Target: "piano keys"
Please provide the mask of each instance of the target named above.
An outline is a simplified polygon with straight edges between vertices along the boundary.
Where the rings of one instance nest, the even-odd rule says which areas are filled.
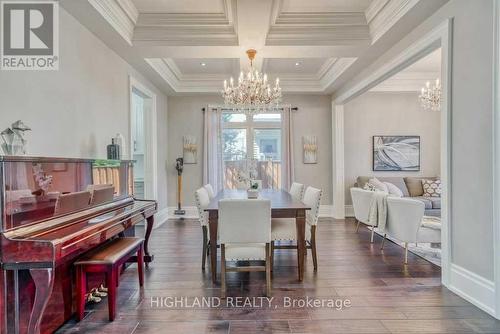
[[[0,287],[0,333],[51,333],[71,317],[75,310],[73,262],[82,254],[119,235],[134,234],[134,226],[146,220],[145,243],[145,263],[151,262],[153,258],[148,249],[149,238],[152,231],[157,205],[155,201],[134,199],[131,182],[133,166],[131,161],[111,161],[117,183],[100,185],[103,180],[95,180],[95,160],[27,157],[5,157],[0,157],[0,208],[1,212],[0,237],[1,264]],[[84,193],[106,188],[98,194]],[[99,161],[98,168],[102,169],[103,162]]]

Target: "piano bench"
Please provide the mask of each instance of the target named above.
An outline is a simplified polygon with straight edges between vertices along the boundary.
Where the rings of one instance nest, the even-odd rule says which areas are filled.
[[[132,256],[137,254],[137,261],[140,287],[143,287],[144,277],[144,263],[143,238],[124,237],[117,238],[94,250],[89,251],[74,263],[77,275],[76,279],[77,287],[77,321],[83,320],[86,298],[85,300],[86,288],[86,273],[104,273],[106,277],[106,284],[108,291],[108,300],[109,320],[113,322],[116,312],[116,287],[118,286],[119,272],[122,265]]]

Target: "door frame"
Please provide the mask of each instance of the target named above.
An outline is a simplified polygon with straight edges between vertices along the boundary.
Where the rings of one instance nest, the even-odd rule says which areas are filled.
[[[144,131],[145,143],[145,157],[151,157],[144,160],[144,195],[146,199],[151,199],[158,200],[158,181],[157,134],[157,98],[155,93],[154,93],[141,82],[133,76],[129,76],[129,148],[128,153],[132,161],[133,157],[133,140],[132,135],[133,131],[132,126],[132,103],[133,89],[136,89],[148,99],[150,99],[150,104],[151,108],[144,114],[144,123],[145,127]]]
[[[493,175],[493,182],[494,195],[493,200],[494,206],[493,210],[494,224],[493,228],[494,266],[494,273],[495,305],[495,314],[497,319],[500,319],[500,62],[500,0],[494,0],[494,30],[493,35],[494,39],[493,43],[494,47],[494,73],[493,96],[493,123],[494,145],[493,154],[494,158]]]
[[[334,193],[343,193],[334,198],[334,212],[340,211],[339,207],[345,208],[345,202],[343,196],[345,187],[344,168],[344,146],[336,141],[336,137],[344,132],[344,123],[343,119],[344,105],[351,100],[369,90],[427,55],[440,48],[442,53],[441,79],[442,91],[440,141],[441,156],[440,160],[441,164],[440,169],[442,184],[442,198],[441,221],[442,225],[441,236],[441,244],[442,284],[449,288],[451,271],[451,209],[452,201],[451,195],[452,183],[451,162],[452,156],[451,143],[452,139],[451,134],[452,107],[451,103],[452,61],[452,48],[453,18],[449,18],[420,39],[414,42],[399,54],[381,66],[345,92],[332,99],[332,139],[334,144],[333,161],[336,168],[333,172],[333,184],[335,188],[342,187]]]

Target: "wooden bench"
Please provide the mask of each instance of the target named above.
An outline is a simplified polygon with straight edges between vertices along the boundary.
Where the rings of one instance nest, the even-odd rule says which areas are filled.
[[[116,287],[118,286],[119,272],[122,265],[133,255],[137,253],[137,261],[140,287],[143,287],[144,275],[143,270],[144,266],[143,239],[130,237],[124,237],[115,239],[108,243],[98,248],[87,253],[75,263],[77,275],[76,281],[77,283],[77,321],[83,320],[86,298],[85,300],[86,288],[86,273],[104,273],[106,277],[106,284],[108,291],[108,298],[109,320],[113,322],[116,312]]]

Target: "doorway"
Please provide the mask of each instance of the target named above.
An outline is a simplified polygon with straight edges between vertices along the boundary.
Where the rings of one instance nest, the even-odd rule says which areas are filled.
[[[156,95],[138,81],[131,77],[130,82],[130,159],[134,160],[134,197],[138,199],[152,199],[157,200],[157,162],[156,127]]]

